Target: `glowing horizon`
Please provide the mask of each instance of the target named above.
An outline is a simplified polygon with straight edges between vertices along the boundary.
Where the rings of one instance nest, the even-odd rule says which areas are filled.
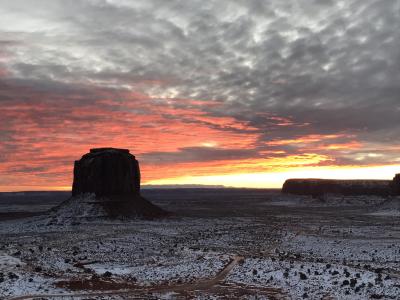
[[[231,174],[207,176],[184,176],[175,178],[171,178],[147,181],[142,183],[142,186],[151,185],[221,185],[225,187],[240,188],[281,188],[284,181],[288,179],[303,178],[354,180],[358,179],[363,180],[392,180],[395,175],[400,172],[400,164],[398,165],[366,167],[343,168],[333,167],[310,167],[299,170],[294,169],[286,171],[282,171],[274,173],[251,173]],[[0,187],[0,192],[38,191],[71,191],[71,186],[46,187],[28,186],[20,187],[14,186],[7,190],[3,189],[5,187]]]
[[[284,181],[288,179],[301,178],[336,179],[346,179],[350,180],[354,179],[371,180],[392,180],[395,174],[399,172],[400,168],[400,165],[396,165],[392,166],[369,167],[353,168],[332,168],[317,167],[307,168],[300,170],[283,171],[275,173],[264,173],[236,174],[195,177],[183,177],[171,179],[150,181],[145,184],[161,185],[166,184],[193,184],[216,185],[223,185],[227,187],[260,188],[281,188]],[[376,172],[377,175],[371,175],[366,172]]]

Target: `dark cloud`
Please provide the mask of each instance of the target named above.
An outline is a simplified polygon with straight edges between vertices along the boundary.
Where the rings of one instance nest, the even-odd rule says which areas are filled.
[[[40,172],[45,171],[47,168],[45,166],[39,167],[29,167],[22,165],[16,165],[11,168],[7,170],[10,172],[19,173],[23,173]]]
[[[196,162],[208,162],[217,161],[236,160],[256,158],[260,155],[255,150],[239,149],[231,150],[233,149],[223,149],[207,147],[185,147],[173,152],[151,152],[143,154],[141,157],[146,163],[157,164],[185,163]]]

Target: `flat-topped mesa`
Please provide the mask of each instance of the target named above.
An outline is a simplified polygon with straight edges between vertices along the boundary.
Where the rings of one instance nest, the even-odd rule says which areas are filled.
[[[99,197],[104,196],[127,195],[136,195],[140,194],[140,173],[139,164],[134,155],[130,154],[129,149],[107,148],[95,148],[90,150],[90,153],[84,154],[80,160],[75,161],[74,168],[74,178],[72,190],[72,195],[74,196],[85,193],[93,193]]]
[[[393,179],[391,186],[392,188],[393,194],[398,196],[399,194],[400,196],[400,174],[396,174],[394,178]]]
[[[318,196],[326,194],[355,195],[373,195],[386,196],[391,194],[391,188],[390,190],[391,181],[387,180],[341,180],[319,179],[287,179],[283,185],[282,190],[283,193],[300,195],[305,195]]]
[[[68,222],[73,223],[83,220],[87,221],[103,219],[129,218],[155,218],[167,216],[170,214],[141,196],[140,191],[140,171],[138,162],[128,149],[106,148],[96,148],[90,150],[90,152],[82,156],[80,160],[75,161],[74,168],[74,176],[72,192],[72,197],[53,208],[50,212],[52,218],[51,222],[56,224]]]

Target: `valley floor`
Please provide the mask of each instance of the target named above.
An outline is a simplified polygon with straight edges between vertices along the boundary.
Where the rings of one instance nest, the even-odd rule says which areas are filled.
[[[327,197],[323,199],[283,195],[276,191],[260,190],[216,190],[200,191],[192,190],[184,193],[177,191],[149,193],[148,198],[176,215],[160,220],[121,220],[117,221],[74,219],[57,222],[46,215],[0,221],[0,299],[152,299],[383,299],[400,299],[400,224],[398,198],[386,199],[375,197]]]

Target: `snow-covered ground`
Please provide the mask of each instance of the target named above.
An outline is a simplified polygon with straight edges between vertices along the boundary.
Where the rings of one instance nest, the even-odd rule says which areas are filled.
[[[286,291],[287,298],[296,299],[300,298],[321,299],[329,296],[339,299],[366,299],[373,295],[385,295],[382,297],[395,299],[399,296],[400,291],[396,284],[398,284],[398,279],[393,279],[388,275],[355,267],[350,267],[340,264],[320,263],[305,261],[299,261],[276,258],[249,258],[229,276],[228,282],[277,287]]]
[[[282,195],[277,193],[251,200],[251,193],[244,204],[230,199],[220,204],[227,208],[215,207],[215,201],[190,202],[191,216],[183,214],[160,220],[111,220],[84,218],[87,211],[65,208],[65,215],[49,215],[0,222],[0,299],[11,299],[18,296],[41,295],[46,299],[59,299],[56,294],[75,295],[71,299],[130,299],[134,297],[154,299],[221,299],[370,299],[400,299],[400,219],[396,214],[399,198],[385,199],[377,197],[349,197],[329,196],[323,199]],[[66,216],[75,214],[81,216],[70,223]],[[234,257],[244,257],[238,261],[231,265]],[[381,211],[388,211],[388,215],[381,215]]]

